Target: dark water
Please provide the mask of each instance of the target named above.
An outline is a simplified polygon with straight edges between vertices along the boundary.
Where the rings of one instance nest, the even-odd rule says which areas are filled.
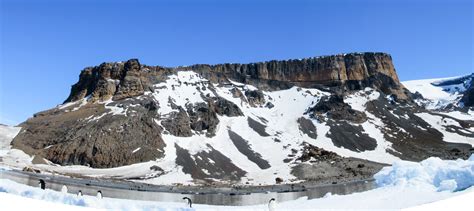
[[[229,205],[238,206],[247,205],[266,204],[272,197],[280,202],[297,199],[305,196],[309,199],[318,198],[322,197],[328,193],[342,195],[369,190],[375,188],[374,181],[359,181],[341,184],[314,186],[303,191],[293,192],[263,192],[240,194],[228,193],[230,192],[217,190],[203,194],[189,194],[189,190],[184,193],[164,191],[169,190],[170,186],[158,186],[160,187],[151,186],[147,188],[141,184],[136,187],[130,185],[135,183],[126,183],[97,180],[76,179],[17,171],[4,171],[0,170],[0,178],[5,179],[9,179],[24,184],[35,187],[39,187],[39,179],[43,179],[46,183],[46,189],[61,191],[63,185],[66,185],[69,193],[77,193],[80,189],[84,195],[90,195],[95,196],[100,189],[104,197],[140,200],[153,201],[176,202],[183,202],[182,197],[188,197],[192,199],[193,203],[215,205]]]

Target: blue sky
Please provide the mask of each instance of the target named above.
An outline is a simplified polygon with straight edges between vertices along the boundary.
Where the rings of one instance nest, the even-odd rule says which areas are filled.
[[[247,62],[308,57],[349,52],[380,51],[392,54],[399,77],[404,80],[462,75],[473,72],[473,3],[469,0],[430,1],[426,0],[379,0],[267,1],[115,1],[104,0],[96,1],[52,1],[0,0],[1,43],[0,66],[0,123],[15,124],[22,122],[34,113],[56,106],[67,98],[71,85],[77,82],[80,71],[87,66],[97,65],[105,61],[120,61],[138,57],[143,64],[173,66],[200,63]]]

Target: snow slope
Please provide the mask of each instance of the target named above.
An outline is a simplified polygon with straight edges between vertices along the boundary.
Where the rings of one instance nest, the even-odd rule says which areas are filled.
[[[474,185],[474,155],[467,160],[446,161],[435,158],[430,158],[419,163],[403,161],[395,162],[392,167],[386,167],[375,176],[376,182],[379,187],[373,190],[349,195],[333,195],[329,194],[322,198],[309,200],[305,197],[296,200],[276,204],[275,208],[285,210],[298,209],[400,209],[433,202],[467,193],[474,193],[474,189],[470,186]],[[102,209],[125,210],[137,210],[186,209],[186,205],[178,203],[139,201],[125,200],[108,198],[100,199],[90,196],[79,196],[48,190],[43,190],[16,183],[10,180],[0,179],[0,199],[4,206],[14,206],[14,203],[19,203],[20,199],[14,195],[56,203],[48,205],[53,209],[67,208],[59,204],[74,205]],[[226,210],[241,209],[260,210],[265,209],[266,205],[236,207],[216,206],[198,204],[193,206],[198,210]],[[32,205],[48,206],[43,202],[28,200]]]
[[[10,144],[13,138],[20,132],[21,128],[19,127],[0,125],[0,160],[3,165],[12,165],[21,168],[31,163],[33,158],[28,155],[22,151],[17,149],[12,149]]]
[[[85,207],[70,205],[65,204],[57,202],[53,202],[26,197],[7,193],[3,192],[0,192],[1,208],[5,210],[29,210],[33,209],[38,210],[69,210],[73,211],[96,210],[100,210],[90,207]]]
[[[10,148],[10,143],[13,138],[18,134],[21,128],[17,127],[13,127],[9,126],[0,125],[0,150],[5,150]],[[0,154],[1,155],[2,155],[1,151]]]

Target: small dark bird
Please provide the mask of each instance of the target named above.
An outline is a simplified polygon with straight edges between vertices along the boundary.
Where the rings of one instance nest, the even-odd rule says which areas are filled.
[[[191,209],[192,207],[192,200],[191,199],[187,197],[183,197],[183,200],[186,200],[186,205],[188,205]]]
[[[103,197],[101,190],[100,189],[97,193],[97,198],[102,199]]]
[[[45,190],[45,181],[42,179],[39,180],[39,185],[42,190]]]
[[[77,196],[82,197],[83,195],[82,191],[80,189],[77,194]]]
[[[275,209],[276,202],[275,198],[271,198],[268,203],[268,207],[269,211],[274,211]]]

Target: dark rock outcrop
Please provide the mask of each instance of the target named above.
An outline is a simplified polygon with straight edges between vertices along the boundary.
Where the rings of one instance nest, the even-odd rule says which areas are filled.
[[[245,90],[245,95],[248,101],[251,106],[255,107],[259,106],[264,105],[265,101],[264,95],[262,91],[258,90],[247,90],[246,92]]]
[[[190,118],[187,113],[183,108],[179,107],[179,111],[177,112],[173,112],[170,114],[170,118],[168,118],[162,121],[161,124],[169,133],[175,136],[184,137],[189,137],[193,135],[190,124]]]
[[[253,162],[262,169],[267,169],[271,167],[267,160],[263,159],[261,155],[259,153],[252,150],[248,143],[248,141],[243,138],[235,132],[228,130],[229,137],[237,149],[243,154],[251,161]]]
[[[374,150],[377,146],[377,141],[366,133],[365,132],[362,126],[350,124],[344,121],[338,121],[328,120],[327,124],[330,126],[330,131],[326,136],[330,138],[335,146],[345,148],[353,151],[360,152],[370,150]]]
[[[138,96],[143,94],[147,86],[148,82],[143,73],[143,77],[142,75],[141,66],[137,59],[131,59],[124,64],[124,68],[120,82],[114,95],[113,99],[118,100],[130,97]]]
[[[367,120],[367,118],[365,114],[359,111],[352,109],[351,106],[344,102],[342,95],[331,95],[322,97],[318,103],[307,111],[311,116],[320,120],[324,119],[322,115],[326,114],[328,119],[337,120],[346,120],[357,123],[361,123]]]
[[[297,122],[299,126],[300,131],[301,131],[309,137],[313,139],[316,139],[317,137],[317,132],[316,128],[312,122],[312,121],[303,117],[299,117],[301,118],[298,118]]]
[[[190,117],[190,125],[193,130],[197,131],[201,131],[206,130],[207,134],[206,135],[210,137],[214,136],[216,128],[219,122],[216,112],[209,107],[209,104],[203,103],[192,104],[194,105],[188,104],[187,109],[187,110]]]
[[[199,132],[206,131],[206,135],[210,137],[214,136],[216,128],[219,122],[217,115],[223,115],[231,117],[236,116],[242,116],[243,114],[239,107],[231,102],[220,97],[209,98],[206,103],[187,104],[186,109],[179,107],[175,107],[180,110],[177,112],[172,112],[169,118],[162,120],[161,125],[174,136],[189,137],[193,135],[193,131]]]
[[[112,113],[102,104],[87,104],[75,111],[65,111],[57,108],[39,113],[20,125],[22,129],[12,142],[12,147],[20,149],[29,154],[45,158],[55,163],[66,165],[86,165],[99,168],[114,167],[154,160],[163,156],[163,152],[156,149],[163,149],[165,144],[161,138],[162,129],[153,121],[157,117],[155,104],[149,98],[131,102],[141,105],[129,109],[126,114],[116,115]],[[118,100],[115,106],[120,107]]]
[[[213,98],[209,100],[209,103],[214,111],[218,114],[221,115],[229,116],[230,117],[239,116],[243,116],[243,113],[238,106],[231,102],[221,97],[216,97],[218,98]]]
[[[299,161],[304,162],[311,160],[318,161],[323,161],[330,160],[332,161],[337,160],[341,160],[342,158],[341,156],[333,152],[328,151],[318,147],[312,145],[307,143],[303,143],[303,146],[301,156],[300,156],[295,160]]]
[[[250,128],[251,128],[261,136],[264,137],[270,136],[271,135],[266,132],[266,125],[262,124],[259,122],[249,117],[248,116],[247,121]]]
[[[64,102],[73,102],[81,99],[90,96],[90,101],[94,102],[107,100],[111,98],[114,100],[118,100],[141,95],[146,91],[150,89],[151,84],[161,80],[163,80],[164,76],[172,72],[170,68],[163,68],[158,66],[152,67],[141,65],[137,59],[130,59],[124,63],[120,62],[110,63],[103,63],[98,66],[85,68],[81,73],[78,82],[72,86],[70,95]]]
[[[177,165],[183,166],[183,172],[191,175],[193,179],[211,182],[214,182],[213,178],[229,181],[237,181],[246,174],[246,172],[234,165],[230,159],[220,152],[214,149],[209,145],[210,151],[205,151],[199,152],[195,155],[191,155],[188,151],[182,148],[175,144],[177,156],[176,161]],[[210,159],[214,162],[209,162]]]

